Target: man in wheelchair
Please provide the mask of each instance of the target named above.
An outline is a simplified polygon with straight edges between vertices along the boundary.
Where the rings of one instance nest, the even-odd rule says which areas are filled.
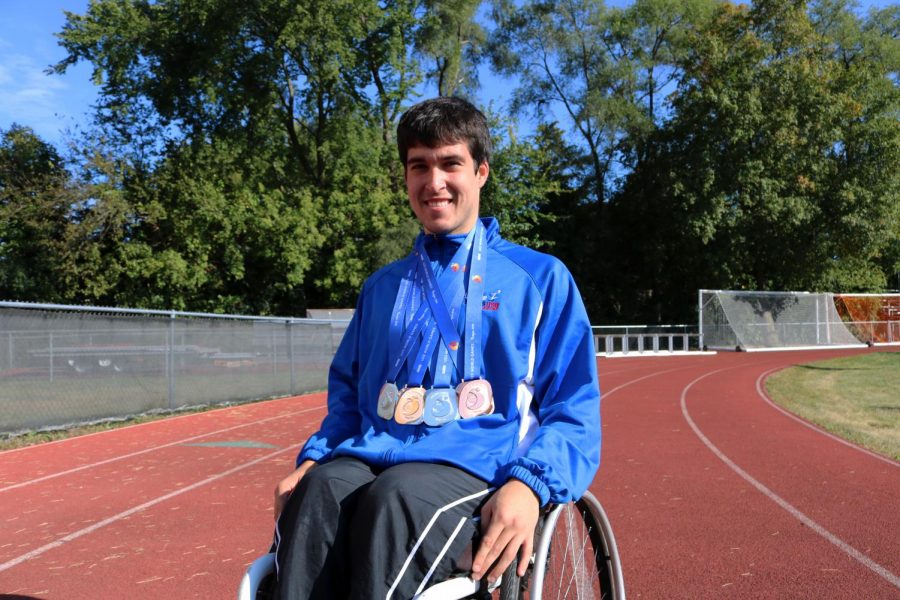
[[[328,383],[328,414],[297,456],[296,470],[276,485],[275,495],[277,588],[282,599],[410,598],[464,566],[463,550],[475,540],[471,578],[494,580],[518,558],[518,575],[525,574],[541,507],[576,500],[586,491],[600,463],[600,399],[593,341],[585,309],[570,273],[558,260],[502,239],[496,219],[479,217],[480,192],[488,178],[491,143],[485,116],[465,100],[443,97],[416,104],[399,121],[397,139],[410,205],[422,228],[410,255],[377,271],[363,285],[352,320],[331,365]]]

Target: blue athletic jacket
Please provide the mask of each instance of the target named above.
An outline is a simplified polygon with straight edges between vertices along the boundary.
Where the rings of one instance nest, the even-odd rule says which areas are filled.
[[[408,462],[436,462],[454,465],[498,486],[513,477],[533,488],[543,504],[568,502],[581,496],[590,484],[600,463],[600,398],[592,333],[583,303],[570,273],[559,260],[504,240],[494,219],[483,219],[487,235],[488,255],[484,297],[482,301],[484,378],[493,386],[495,413],[451,422],[438,427],[400,424],[377,415],[377,398],[388,372],[388,330],[397,289],[414,258],[412,254],[375,272],[363,285],[354,316],[333,360],[328,379],[328,412],[319,431],[310,437],[297,457],[297,465],[307,459],[322,462],[338,456],[354,456],[377,468]],[[426,236],[425,244],[436,275],[440,274],[466,236]],[[405,366],[397,383],[401,388],[406,380]]]

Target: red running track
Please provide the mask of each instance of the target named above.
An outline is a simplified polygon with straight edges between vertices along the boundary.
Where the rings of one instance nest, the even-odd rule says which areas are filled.
[[[645,358],[600,359],[604,427],[603,464],[592,488],[606,507],[616,532],[630,598],[835,598],[900,599],[900,464],[843,443],[774,407],[762,393],[764,376],[787,365],[869,351],[863,350]],[[245,566],[268,547],[271,534],[271,498],[274,482],[291,469],[298,445],[316,427],[324,412],[324,395],[318,394],[205,412],[0,454],[0,598],[232,598]]]

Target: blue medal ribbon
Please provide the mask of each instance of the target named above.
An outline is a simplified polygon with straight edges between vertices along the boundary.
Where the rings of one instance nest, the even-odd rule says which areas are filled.
[[[427,304],[421,304],[408,324],[406,330],[403,334],[399,350],[391,363],[387,381],[396,382],[398,376],[404,364],[412,353],[414,344],[419,338],[419,334],[424,330],[435,328],[430,326],[430,320],[428,316]]]
[[[466,381],[482,377],[482,353],[481,349],[482,321],[482,299],[484,295],[487,253],[485,228],[479,219],[475,229],[475,239],[470,258],[466,299],[465,336],[465,357],[462,378]]]
[[[465,314],[463,329],[464,338],[465,362],[461,375],[465,380],[481,377],[482,361],[480,343],[482,327],[481,302],[483,295],[486,266],[486,236],[484,226],[479,220],[454,255],[448,268],[437,278],[434,273],[424,245],[424,235],[417,240],[415,255],[399,287],[392,311],[388,343],[390,363],[388,381],[396,381],[402,368],[410,359],[407,387],[420,387],[430,366],[433,371],[433,383],[436,388],[446,388],[450,391],[454,372],[459,372],[457,359],[462,340],[457,324],[461,314]],[[435,359],[435,353],[439,340],[443,342]]]
[[[410,259],[408,271],[401,281],[392,311],[388,343],[389,356],[393,358],[400,355],[404,330],[407,325],[407,313],[413,300],[415,277],[417,262]],[[395,377],[388,380],[394,381]]]
[[[453,293],[448,289],[452,283],[460,278],[454,276],[458,274],[452,270],[452,266],[442,274],[441,281],[443,285],[439,285],[428,257],[424,244],[424,236],[420,236],[416,243],[417,256],[419,263],[419,268],[417,272],[417,280],[421,286],[445,345],[449,347],[460,344],[460,338],[455,321],[451,316],[448,306],[452,304]],[[459,247],[451,260],[451,265],[461,265],[465,263],[471,248],[476,228],[467,235],[464,241]],[[447,302],[448,298],[452,300]]]
[[[447,387],[451,385],[453,373],[457,371],[457,357],[459,350],[459,344],[454,344],[443,339],[444,343],[440,345],[432,383],[436,387]],[[451,282],[447,290],[451,297],[449,312],[449,317],[454,324],[458,322],[460,316],[465,293],[464,278],[460,272]]]
[[[463,272],[460,266],[455,272],[451,266],[442,273],[439,286],[420,238],[419,267],[417,271],[417,282],[428,300],[427,306],[431,309],[431,315],[423,330],[423,339],[408,381],[409,386],[420,386],[430,365],[439,340],[443,340],[440,350],[438,361],[443,357],[445,361],[449,361],[451,348],[458,349],[460,341],[456,323],[461,308],[464,295]],[[472,244],[473,236],[469,235],[454,255],[451,264],[463,264]],[[446,365],[436,365],[433,375],[433,382],[436,386],[441,373],[447,372],[446,385],[450,384],[450,372]],[[456,351],[452,351],[455,360]],[[423,302],[422,309],[426,306]]]

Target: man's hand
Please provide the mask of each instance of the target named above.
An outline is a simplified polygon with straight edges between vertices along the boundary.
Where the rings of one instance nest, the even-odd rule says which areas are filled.
[[[279,482],[276,487],[274,493],[274,518],[277,521],[292,492],[306,473],[318,463],[311,460],[306,460],[287,477]]]
[[[518,554],[519,558],[517,572],[520,577],[524,576],[532,553],[534,533],[539,516],[539,499],[529,487],[517,479],[510,479],[494,493],[481,509],[481,541],[473,561],[472,576],[473,580],[481,580],[488,568],[487,578],[492,582],[499,578]]]

